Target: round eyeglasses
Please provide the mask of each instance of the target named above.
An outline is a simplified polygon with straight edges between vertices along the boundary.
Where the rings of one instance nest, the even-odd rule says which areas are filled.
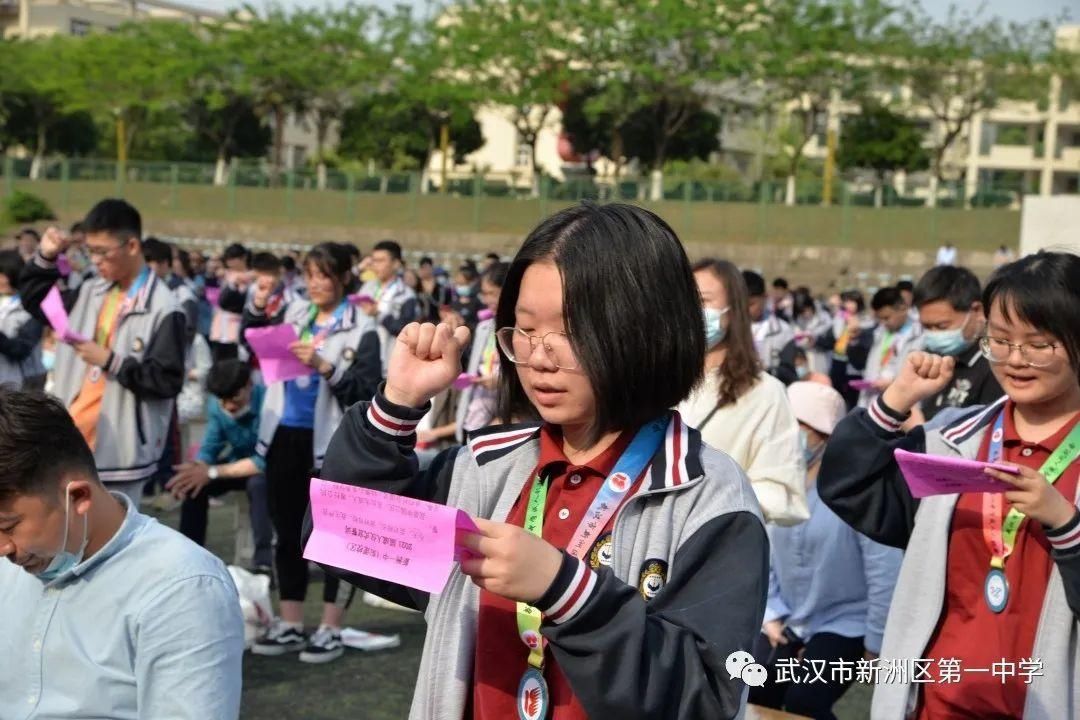
[[[518,328],[505,327],[496,330],[496,337],[502,351],[512,363],[520,365],[527,364],[538,344],[544,348],[547,358],[560,369],[573,370],[579,367],[569,336],[562,332],[550,332],[540,336],[531,335]]]

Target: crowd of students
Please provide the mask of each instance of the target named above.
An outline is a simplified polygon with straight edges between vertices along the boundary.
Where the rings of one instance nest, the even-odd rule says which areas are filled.
[[[412,711],[413,718],[734,717],[746,701],[823,719],[856,678],[851,672],[802,683],[785,666],[925,659],[933,661],[928,681],[906,675],[875,683],[874,718],[1061,717],[1057,709],[1080,706],[1075,687],[1080,607],[1080,515],[1076,509],[1080,403],[1080,257],[1046,252],[1001,264],[985,288],[969,269],[942,262],[917,280],[875,290],[820,294],[713,257],[691,263],[672,228],[648,210],[621,204],[574,206],[540,223],[509,264],[495,255],[448,270],[425,258],[411,268],[396,241],[381,241],[366,254],[354,246],[323,242],[300,254],[253,253],[235,243],[213,258],[144,236],[138,211],[122,200],[104,200],[67,234],[53,228],[0,254],[0,432],[0,492],[0,601],[13,611],[0,623],[0,645],[22,660],[45,651],[55,664],[0,679],[0,703],[25,702],[23,718],[65,714],[65,674],[103,664],[66,646],[71,632],[41,620],[53,594],[86,595],[90,578],[120,574],[159,529],[136,510],[160,486],[181,501],[179,531],[200,546],[206,538],[210,497],[234,490],[248,494],[253,570],[274,576],[278,615],[251,652],[328,664],[342,655],[341,623],[356,588],[425,613],[429,624]],[[480,530],[463,538],[467,553],[444,592],[432,595],[328,566],[319,627],[306,631],[308,480],[313,476],[452,505],[473,515]],[[192,674],[214,667],[219,677],[175,709],[140,658],[124,682],[140,698],[117,706],[166,708],[169,717],[235,717],[240,684],[234,590],[222,564],[195,547],[158,539],[176,558],[160,559],[155,582],[180,584],[168,600],[143,587],[118,596],[135,619],[153,611],[160,638],[133,622],[129,649],[192,654]],[[994,472],[1010,491],[913,498],[892,456],[895,449],[1017,465],[1017,473]],[[266,385],[245,331],[283,323],[296,331],[288,350],[311,374]],[[953,684],[943,678],[946,659],[982,668],[1042,660],[1038,677],[972,672]],[[724,669],[726,657],[749,650],[770,679],[752,688]],[[192,634],[158,613],[215,613],[215,623]],[[193,685],[175,658],[168,689]],[[89,716],[127,717],[102,697]],[[68,328],[53,327],[57,305],[68,312]]]

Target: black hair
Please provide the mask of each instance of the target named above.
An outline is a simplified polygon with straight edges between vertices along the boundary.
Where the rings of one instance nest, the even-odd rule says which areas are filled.
[[[239,243],[233,243],[226,247],[222,255],[223,261],[226,261],[236,259],[244,259],[246,263],[250,256],[246,247]]]
[[[423,256],[419,262],[419,266],[430,265],[434,265],[433,259],[428,256]]]
[[[864,295],[859,290],[851,289],[842,292],[840,296],[842,303],[847,302],[853,302],[856,304],[858,313],[862,313],[866,307]]]
[[[268,252],[259,252],[252,255],[251,268],[254,271],[278,274],[282,268],[282,261],[275,254]]]
[[[282,269],[287,272],[294,272],[296,269],[296,262],[294,258],[290,255],[284,255],[280,260]]]
[[[395,241],[391,240],[382,240],[374,246],[373,251],[384,251],[390,254],[393,260],[402,261],[403,258],[401,245]]]
[[[972,271],[960,266],[936,266],[923,274],[914,290],[914,304],[916,308],[938,301],[947,301],[953,309],[962,312],[968,312],[974,303],[981,299],[981,288],[979,280]]]
[[[186,250],[181,248],[177,248],[175,254],[175,259],[179,261],[183,270],[185,277],[190,278],[194,276],[194,271],[191,260],[191,254]]]
[[[118,242],[123,243],[133,238],[141,241],[142,233],[142,223],[141,216],[136,208],[122,199],[105,199],[96,204],[82,221],[84,232],[88,234],[97,233],[106,233],[113,236]]]
[[[493,260],[495,262],[501,262],[501,257],[498,253],[490,252],[485,255],[485,259],[489,260]]]
[[[879,289],[873,296],[871,300],[871,308],[876,311],[890,307],[895,307],[903,304],[904,300],[898,289],[894,286]]]
[[[908,280],[901,280],[896,283],[896,287],[899,291],[904,292],[914,292],[915,287],[912,281]]]
[[[207,375],[206,384],[206,390],[219,399],[224,400],[230,399],[247,386],[250,380],[251,372],[249,365],[237,359],[225,359],[217,362],[212,365]]]
[[[792,313],[793,317],[797,317],[807,310],[812,310],[815,314],[817,311],[817,304],[809,291],[804,288],[800,288],[795,290],[792,296],[793,302],[793,306]]]
[[[36,229],[29,227],[25,227],[17,233],[17,237],[27,236],[28,235],[34,238],[35,242],[40,242],[40,235]]]
[[[765,295],[765,282],[763,277],[757,272],[750,270],[743,270],[741,274],[747,287],[749,297],[760,297]]]
[[[80,233],[84,232],[84,227],[82,221],[77,221],[70,226],[69,234],[73,234]]]
[[[20,253],[16,250],[4,250],[0,252],[0,274],[7,277],[12,288],[17,289],[19,279],[25,264]]]
[[[522,279],[528,267],[537,262],[552,261],[562,276],[564,324],[580,366],[589,380],[597,400],[596,417],[589,434],[593,443],[609,431],[635,429],[681,402],[702,377],[706,347],[700,297],[684,248],[672,228],[660,217],[640,207],[618,203],[599,205],[585,203],[562,210],[546,219],[530,233],[510,265],[496,314],[496,327],[514,327]],[[500,416],[506,418],[537,417],[515,372],[501,373]],[[512,365],[500,348],[505,369]]]
[[[471,284],[476,282],[479,277],[478,271],[475,265],[466,263],[458,267],[457,272],[463,275],[467,283]]]
[[[327,242],[314,246],[304,258],[304,267],[314,266],[327,276],[333,278],[336,286],[340,286],[340,291],[343,295],[349,291],[349,284],[352,264],[347,245],[331,242]]]
[[[343,246],[347,252],[350,258],[360,259],[363,255],[360,249],[356,244],[352,243],[342,243]]]
[[[172,246],[168,243],[161,240],[153,236],[149,236],[142,241],[142,250],[143,256],[146,262],[172,263]]]
[[[782,277],[778,277],[773,280],[772,285],[773,288],[787,290],[789,289],[789,285],[787,280]]]
[[[501,262],[494,262],[482,275],[482,279],[486,280],[493,285],[501,288],[505,283],[510,264]]]
[[[992,274],[982,295],[982,301],[987,317],[995,304],[1006,319],[1011,320],[1014,315],[1024,322],[1058,339],[1065,348],[1074,373],[1080,373],[1080,256],[1062,252],[1041,251],[1002,266]]]
[[[65,407],[56,398],[41,392],[23,392],[7,386],[0,386],[0,499],[7,500],[21,495],[49,494],[65,473],[76,472],[96,481],[98,477],[93,454]]]

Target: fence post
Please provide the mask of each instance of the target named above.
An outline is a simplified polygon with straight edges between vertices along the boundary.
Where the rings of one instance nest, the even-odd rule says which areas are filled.
[[[294,195],[295,177],[294,170],[290,169],[287,173],[286,182],[286,208],[287,216],[291,219],[294,215]]]
[[[548,213],[547,205],[550,188],[548,176],[541,176],[539,184],[539,202],[540,218],[541,220],[547,217]]]
[[[410,222],[414,228],[418,222],[418,196],[422,185],[423,175],[418,173],[409,173],[409,212]]]
[[[759,189],[758,216],[757,231],[755,241],[756,244],[760,245],[764,238],[766,227],[767,217],[766,217],[769,194],[771,190],[771,182],[762,179]]]
[[[170,209],[175,212],[178,208],[179,203],[178,192],[180,178],[179,165],[173,162],[170,166]]]
[[[14,192],[14,158],[11,156],[5,156],[3,165],[5,182],[5,197],[10,197]]]
[[[481,207],[483,188],[482,175],[478,173],[473,175],[473,227],[476,232],[480,232],[481,211]]]
[[[692,229],[693,224],[692,219],[692,211],[691,204],[692,200],[693,180],[684,180],[683,189],[683,198],[684,232],[689,233]]]
[[[228,210],[230,217],[236,217],[238,205],[237,200],[237,185],[236,168],[235,163],[231,163],[227,171],[227,190]]]
[[[347,173],[347,205],[346,203],[347,218],[350,223],[355,222],[356,181],[354,173],[351,171]]]
[[[115,168],[115,185],[116,195],[119,199],[124,197],[124,192],[126,168],[126,163],[121,161],[117,161],[114,166]]]
[[[61,162],[61,207],[63,212],[66,213],[70,210],[70,159],[65,156]]]

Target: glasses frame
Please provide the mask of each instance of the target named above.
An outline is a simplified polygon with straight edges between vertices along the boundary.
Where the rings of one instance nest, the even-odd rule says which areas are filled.
[[[515,365],[527,365],[538,344],[542,344],[549,359],[557,368],[564,370],[576,370],[580,368],[580,363],[575,359],[574,366],[565,366],[558,363],[555,356],[555,352],[547,341],[548,336],[559,335],[565,337],[569,341],[570,336],[566,332],[554,331],[546,333],[541,337],[529,334],[517,327],[503,327],[495,331],[496,339],[505,356]],[[516,334],[520,334],[528,339],[530,343],[529,357],[524,359],[516,359],[512,346],[512,339],[505,339],[509,334],[510,338]]]
[[[1056,350],[1061,346],[1056,343],[1012,343],[1002,338],[996,338],[988,335],[984,335],[978,338],[980,353],[990,362],[996,364],[1004,364],[1008,363],[1014,348],[1020,352],[1021,357],[1028,367],[1039,368],[1049,367],[1053,361],[1042,364],[1032,362],[1027,353],[1032,345],[1044,345],[1050,348],[1052,356],[1056,356]],[[1008,354],[1004,360],[995,359],[990,351],[991,342],[1002,343],[1008,347]]]

